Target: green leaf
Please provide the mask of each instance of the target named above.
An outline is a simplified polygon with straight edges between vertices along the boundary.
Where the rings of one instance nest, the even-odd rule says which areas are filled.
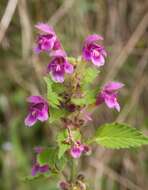
[[[81,135],[79,130],[73,130],[72,133],[73,139],[76,141],[81,139]]]
[[[59,147],[58,156],[59,160],[70,147],[70,145],[62,143],[59,143]]]
[[[125,124],[116,123],[112,123],[110,124],[106,124],[98,128],[95,135],[94,141],[99,144],[107,148],[117,149],[122,148],[138,147],[142,145],[148,144],[148,137],[145,137],[140,131]]]
[[[64,109],[50,108],[50,112],[49,123],[52,123],[57,121],[61,118],[67,115],[68,112]]]
[[[40,162],[38,163],[42,165],[46,164],[53,165],[54,163],[54,159],[56,156],[55,151],[56,153],[55,148],[51,147],[49,150],[49,148],[43,151],[43,152],[38,155],[37,156],[37,161]]]
[[[51,107],[58,108],[58,105],[60,105],[61,96],[60,98],[57,93],[53,91],[53,87],[55,84],[50,78],[44,77],[45,83],[46,81],[47,89],[47,98]]]
[[[85,99],[83,98],[72,98],[71,101],[73,103],[76,105],[81,106],[85,105]]]
[[[63,156],[59,159],[58,160],[55,164],[56,169],[60,170],[61,172],[63,170],[67,161],[67,158],[64,156]]]
[[[38,163],[42,165],[47,164],[49,164],[50,168],[55,169],[62,170],[64,167],[67,160],[65,157],[62,157],[58,158],[58,151],[57,147],[56,147],[50,146],[52,147],[49,147],[41,153],[37,155],[37,159]]]
[[[88,84],[92,83],[97,76],[100,71],[98,69],[94,68],[91,67],[90,69],[90,67],[85,70],[85,74],[82,82],[84,84]]]
[[[95,90],[89,89],[87,89],[84,94],[83,98],[72,98],[71,101],[73,103],[76,105],[79,105],[80,106],[94,104],[96,101],[96,95],[97,93],[95,88]]]
[[[58,153],[58,158],[60,159],[68,149],[69,149],[70,145],[64,143],[65,139],[66,140],[68,136],[67,130],[62,130],[62,131],[58,133],[57,138],[57,140],[59,148]]]
[[[61,85],[61,83],[54,83],[54,85],[52,87],[53,91],[57,93],[57,94],[61,94],[62,93],[66,90],[64,85]]]

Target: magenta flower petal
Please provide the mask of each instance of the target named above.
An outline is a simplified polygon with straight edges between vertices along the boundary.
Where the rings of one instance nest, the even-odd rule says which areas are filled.
[[[103,40],[103,37],[97,34],[93,34],[91,35],[90,35],[86,38],[85,43],[90,44],[99,40]]]
[[[53,81],[61,83],[65,82],[64,81],[64,77],[65,73],[71,74],[73,71],[73,65],[71,65],[71,64],[67,62],[65,55],[66,55],[64,51],[61,50],[55,51],[50,54],[54,57],[53,58],[49,64],[48,65],[47,70],[50,74]]]
[[[99,67],[104,65],[105,63],[105,58],[107,55],[107,54],[103,46],[101,45],[96,44],[96,41],[104,39],[100,36],[95,34],[93,35],[91,35],[87,37],[84,43],[84,46],[82,51],[82,55],[84,59],[84,60],[88,61],[92,61],[92,62],[94,65]]]
[[[38,113],[38,120],[42,121],[42,122],[47,120],[48,118],[48,107],[45,108],[41,111]]]
[[[52,80],[58,83],[63,83],[64,81],[64,76],[62,75],[55,74],[51,74],[51,76]]]
[[[93,64],[99,67],[104,65],[105,64],[105,60],[103,56],[101,55],[98,57],[94,57],[93,55],[92,60]]]
[[[36,122],[37,121],[37,117],[34,115],[30,114],[29,113],[25,119],[25,125],[29,127],[33,126]]]
[[[98,105],[104,102],[105,102],[106,105],[110,108],[114,108],[118,111],[120,111],[120,106],[117,100],[117,90],[118,90],[124,86],[125,85],[119,82],[110,82],[106,84],[105,84],[103,88],[102,89],[102,90],[97,97],[96,104]]]
[[[35,48],[34,47],[35,53],[39,53],[43,51],[48,52],[49,52],[53,49],[55,41],[56,41],[56,36],[52,34],[48,34],[44,35],[39,35],[38,39],[37,40],[37,44]]]
[[[44,98],[40,96],[30,96],[27,100],[29,103],[29,113],[25,120],[25,125],[30,127],[35,124],[37,120],[44,121],[48,119],[48,104],[46,100],[44,100]]]
[[[50,54],[51,57],[66,57],[66,52],[62,50],[54,50],[56,51],[52,51]]]
[[[78,141],[77,141],[75,145],[70,149],[70,153],[73,158],[79,158],[83,152],[84,150],[84,145],[80,143],[82,142]]]
[[[81,156],[82,152],[79,147],[75,146],[73,147],[72,148],[70,151],[71,156],[74,158],[79,158]]]
[[[104,86],[104,90],[108,91],[112,91],[117,90],[123,87],[125,85],[123,83],[117,82],[109,82]]]
[[[72,74],[74,69],[73,70],[73,65],[72,65],[67,62],[66,64],[65,62],[65,67],[64,68],[66,73],[71,74]]]
[[[31,96],[27,98],[27,102],[36,104],[41,103],[45,101],[41,96]]]
[[[38,164],[34,164],[32,168],[32,173],[31,171],[33,177],[34,176],[39,172],[39,165]]]
[[[31,171],[32,175],[33,176],[34,176],[38,173],[45,173],[49,171],[49,166],[46,164],[41,166],[37,163],[35,163],[32,168],[32,173]]]
[[[43,23],[40,23],[34,26],[40,31],[40,33],[37,39],[37,44],[35,48],[34,49],[35,53],[37,53],[37,54],[43,51],[44,52],[48,52],[48,53],[53,50],[58,40],[54,31],[52,27],[48,25]]]
[[[49,171],[49,167],[46,163],[45,165],[39,167],[39,172],[44,173]]]
[[[57,38],[54,44],[53,50],[57,50],[62,49],[62,46],[59,40]]]
[[[117,111],[120,111],[120,107],[117,101],[117,98],[115,94],[109,95],[106,94],[105,97],[105,101],[106,105],[110,108],[117,108]]]
[[[39,24],[35,25],[36,28],[42,32],[49,34],[54,34],[54,31],[52,27],[47,24],[43,23],[37,23]]]

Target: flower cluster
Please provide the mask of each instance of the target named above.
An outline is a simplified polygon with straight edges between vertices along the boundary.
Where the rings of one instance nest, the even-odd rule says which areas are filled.
[[[51,60],[47,67],[47,71],[50,73],[53,80],[60,83],[64,82],[64,77],[65,73],[71,74],[72,72],[73,74],[73,65],[72,65],[69,63],[68,62],[66,57],[67,57],[66,53],[63,49],[60,42],[55,33],[52,27],[47,25],[47,24],[40,23],[35,26],[40,32],[40,33],[37,40],[37,44],[35,48],[35,52],[38,53],[43,52],[47,52],[51,58]]]
[[[49,119],[52,115],[54,110],[58,110],[56,117],[60,118],[63,123],[62,131],[67,130],[68,132],[63,134],[64,138],[59,142],[60,146],[61,144],[65,147],[63,154],[67,153],[73,158],[79,158],[83,154],[89,154],[91,151],[91,149],[85,140],[81,138],[81,134],[80,127],[87,124],[88,122],[92,121],[91,113],[89,111],[88,106],[93,107],[98,106],[104,102],[108,108],[114,108],[118,111],[120,111],[120,106],[117,99],[118,94],[118,90],[122,88],[124,84],[117,82],[109,82],[102,87],[99,92],[95,93],[91,88],[90,81],[93,82],[89,79],[94,75],[90,73],[90,76],[88,76],[88,80],[84,80],[87,84],[83,84],[83,79],[87,78],[86,73],[89,75],[89,72],[93,72],[97,73],[99,68],[105,64],[105,60],[107,56],[107,52],[101,43],[98,43],[104,39],[100,35],[94,34],[90,35],[85,39],[82,50],[82,54],[81,58],[77,59],[74,58],[74,61],[68,58],[66,53],[63,48],[61,43],[52,27],[48,25],[43,23],[38,23],[35,27],[39,32],[34,50],[38,54],[42,52],[46,53],[49,57],[49,62],[47,66],[47,75],[46,77],[52,81],[53,86],[60,87],[64,86],[65,87],[64,91],[58,88],[58,92],[51,94],[56,97],[47,97],[48,101],[41,96],[30,96],[27,100],[29,104],[29,112],[25,119],[25,125],[29,127],[33,126],[37,121],[43,122]],[[33,176],[39,173],[43,173],[49,171],[49,167],[48,164],[41,165],[36,160],[32,168],[32,174]],[[72,136],[73,131],[77,129],[80,133],[79,138]],[[38,147],[35,151],[37,155],[41,154],[44,150]],[[61,185],[63,189],[67,188],[64,183]],[[82,63],[84,69],[82,72],[81,70]],[[52,90],[50,88],[50,93],[47,95],[50,96]],[[49,101],[54,99],[52,98],[58,98],[51,102]],[[92,63],[93,65],[89,64],[83,64],[85,63]],[[67,73],[70,77],[66,77]],[[92,68],[89,71],[88,68]],[[53,106],[54,102],[56,105]],[[63,115],[66,113],[68,115]]]

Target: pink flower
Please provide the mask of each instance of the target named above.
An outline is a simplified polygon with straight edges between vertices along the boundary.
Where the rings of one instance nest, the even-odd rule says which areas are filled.
[[[38,163],[36,158],[33,158],[33,163],[34,163],[32,167],[32,173],[31,171],[32,175],[33,176],[34,176],[38,173],[45,173],[49,171],[49,167],[48,164],[41,165]],[[44,147],[38,146],[34,148],[34,151],[37,155],[42,153],[44,151]]]
[[[50,51],[55,50],[61,48],[61,45],[52,27],[47,24],[41,23],[38,24],[34,26],[40,31],[40,35],[38,37],[37,41],[37,45],[34,49],[36,53],[40,53],[40,52],[44,51],[49,53]]]
[[[83,55],[84,60],[88,61],[92,61],[93,64],[99,67],[104,65],[105,61],[105,56],[106,58],[107,54],[103,46],[96,43],[96,41],[100,40],[104,40],[103,39],[100,35],[94,34],[89,36],[88,36],[85,41],[84,44],[83,51],[82,55]]]
[[[86,154],[91,151],[90,150],[90,149],[87,145],[83,144],[79,141],[77,141],[72,147],[70,150],[70,155],[74,158],[79,158],[82,154],[82,153]]]
[[[104,102],[105,102],[106,105],[110,108],[114,108],[118,111],[120,111],[120,106],[117,100],[117,90],[118,90],[124,86],[125,85],[119,82],[108,82],[103,88],[101,92],[98,95],[97,99],[96,104],[99,105]]]
[[[82,144],[79,142],[78,142],[71,148],[70,153],[73,158],[79,158],[84,150],[84,148],[83,144]]]
[[[38,173],[45,173],[49,171],[49,166],[47,164],[41,165],[37,163],[35,163],[32,168],[32,176],[34,176]]]
[[[30,127],[36,123],[38,121],[36,120],[42,121],[42,122],[47,120],[48,118],[48,104],[46,100],[44,100],[44,98],[40,96],[31,96],[28,98],[29,106],[29,113],[25,119],[25,125],[29,127]]]
[[[55,51],[50,54],[53,58],[49,64],[48,63],[48,68],[47,68],[49,73],[51,74],[52,79],[56,82],[63,83],[64,81],[64,77],[65,73],[70,74],[74,73],[73,72],[73,65],[72,65],[68,62],[66,58],[66,54],[65,52],[61,50],[56,50],[58,51]]]

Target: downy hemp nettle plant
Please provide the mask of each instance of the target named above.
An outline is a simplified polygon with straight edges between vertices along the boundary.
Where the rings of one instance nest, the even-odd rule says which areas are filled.
[[[54,145],[48,145],[45,147],[36,147],[35,149],[36,157],[32,169],[32,176],[36,177],[42,175],[46,177],[58,175],[61,180],[59,183],[59,188],[63,190],[81,190],[89,189],[87,186],[83,176],[77,171],[78,163],[78,159],[83,155],[91,155],[92,150],[91,149],[92,144],[98,144],[106,148],[118,149],[123,148],[138,147],[141,145],[148,144],[148,138],[143,135],[137,129],[132,128],[125,124],[115,123],[104,124],[103,126],[99,126],[89,139],[85,137],[83,131],[88,122],[92,120],[91,114],[94,109],[104,103],[105,103],[107,107],[120,111],[120,106],[117,99],[118,92],[124,85],[119,82],[108,82],[103,87],[95,86],[94,81],[100,72],[99,69],[104,65],[107,54],[105,48],[98,43],[104,39],[100,35],[94,34],[87,37],[84,42],[82,51],[82,55],[77,58],[72,57],[68,57],[52,27],[44,23],[40,23],[35,26],[39,32],[36,44],[35,51],[37,54],[44,53],[48,55],[50,60],[47,66],[47,73],[44,79],[47,86],[47,96],[45,97],[36,95],[28,97],[29,108],[29,112],[25,120],[25,126],[32,127],[37,121],[54,123],[55,127],[57,126],[57,134]]]

